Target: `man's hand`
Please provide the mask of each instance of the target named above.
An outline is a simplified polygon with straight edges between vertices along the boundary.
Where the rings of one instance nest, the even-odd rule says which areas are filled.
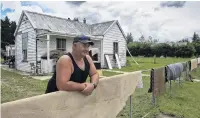
[[[87,95],[90,95],[92,93],[94,89],[94,85],[91,83],[84,83],[86,86],[84,90],[82,91],[81,92]]]

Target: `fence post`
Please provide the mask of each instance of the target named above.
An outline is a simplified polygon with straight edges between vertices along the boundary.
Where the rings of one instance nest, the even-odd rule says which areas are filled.
[[[130,118],[132,118],[132,94],[130,97]]]

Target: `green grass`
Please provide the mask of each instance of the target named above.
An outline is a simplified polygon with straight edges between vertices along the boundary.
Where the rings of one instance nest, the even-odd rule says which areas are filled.
[[[136,89],[135,93],[133,95],[132,101],[132,105],[133,111],[132,116],[136,118],[140,118],[144,116],[148,113],[150,113],[145,117],[148,118],[152,118],[156,117],[160,113],[169,115],[174,116],[177,118],[200,118],[200,91],[199,93],[200,87],[200,82],[188,82],[184,81],[181,85],[181,86],[176,82],[172,82],[172,91],[170,95],[169,89],[169,85],[167,82],[167,86],[168,88],[166,94],[158,98],[157,99],[157,103],[155,107],[153,107],[152,102],[152,94],[147,92],[149,88],[150,77],[143,77],[143,81],[144,87],[143,89]],[[129,100],[128,100],[126,105],[120,113],[119,113],[117,118],[128,118],[130,114],[129,110],[130,108]],[[198,70],[192,72],[192,76],[196,78],[200,78],[200,68],[196,69]]]
[[[123,68],[119,70],[121,71],[125,71],[128,72],[140,70],[145,70],[157,67],[166,66],[166,65],[174,63],[181,62],[189,61],[192,58],[170,58],[172,57],[164,58],[156,58],[156,62],[154,65],[154,58],[140,57],[134,57],[134,58],[139,65],[138,65],[133,61],[131,57],[127,57],[127,66],[125,67],[121,67]],[[116,68],[113,70],[118,70],[120,69],[116,69]]]
[[[25,98],[34,96],[44,94],[45,92],[48,81],[48,80],[43,81],[34,79],[28,76],[23,76],[13,72],[8,71],[1,69],[1,103],[12,101]],[[120,73],[108,72],[103,71],[103,75],[106,76],[112,76]],[[89,82],[89,76],[87,81]]]
[[[112,76],[117,75],[122,73],[117,73],[113,72],[103,71],[103,76],[109,77]]]
[[[5,61],[4,60],[2,57],[0,61],[1,63]]]
[[[7,102],[20,99],[29,97],[43,94],[45,91],[47,83],[47,80],[45,81],[36,80],[31,78],[27,76],[22,76],[18,74],[1,69],[1,103]]]

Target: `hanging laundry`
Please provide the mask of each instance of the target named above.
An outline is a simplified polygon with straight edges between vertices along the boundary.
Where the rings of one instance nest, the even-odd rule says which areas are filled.
[[[136,88],[143,88],[143,81],[141,76],[139,79],[138,86],[137,84]]]
[[[191,71],[197,68],[197,59],[191,59]]]
[[[165,67],[160,67],[162,68],[158,68],[152,69],[151,74],[150,87],[148,91],[149,92],[153,92],[153,94],[155,97],[160,95],[164,93],[165,91]]]
[[[198,58],[197,59],[197,64],[200,65],[200,57]]]
[[[153,84],[153,72],[154,72],[152,68],[150,76],[150,88],[148,89],[148,93],[151,93],[153,90],[152,86]]]
[[[188,66],[187,63],[188,62],[182,62],[183,67],[183,71],[187,71],[187,67],[188,69],[187,65]]]
[[[171,64],[167,65],[167,79],[170,80],[175,80],[181,76],[181,72],[182,74],[184,67],[183,69],[183,64],[181,63],[174,63],[176,64]]]

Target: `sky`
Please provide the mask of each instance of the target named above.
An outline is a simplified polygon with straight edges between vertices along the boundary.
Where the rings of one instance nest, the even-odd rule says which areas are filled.
[[[81,22],[85,17],[87,23],[90,24],[114,20],[118,20],[123,30],[126,34],[131,32],[135,41],[143,35],[147,39],[150,35],[154,39],[159,39],[160,42],[174,41],[178,41],[184,38],[191,38],[195,31],[200,35],[200,1],[193,2],[191,1],[153,1],[123,1],[125,2],[119,1],[86,1],[88,2],[70,1],[66,2],[66,1],[33,1],[3,1],[1,4],[1,18],[8,16],[10,20],[18,22],[22,10],[27,10],[56,16],[65,18],[69,18],[74,19],[74,17],[78,17]]]

